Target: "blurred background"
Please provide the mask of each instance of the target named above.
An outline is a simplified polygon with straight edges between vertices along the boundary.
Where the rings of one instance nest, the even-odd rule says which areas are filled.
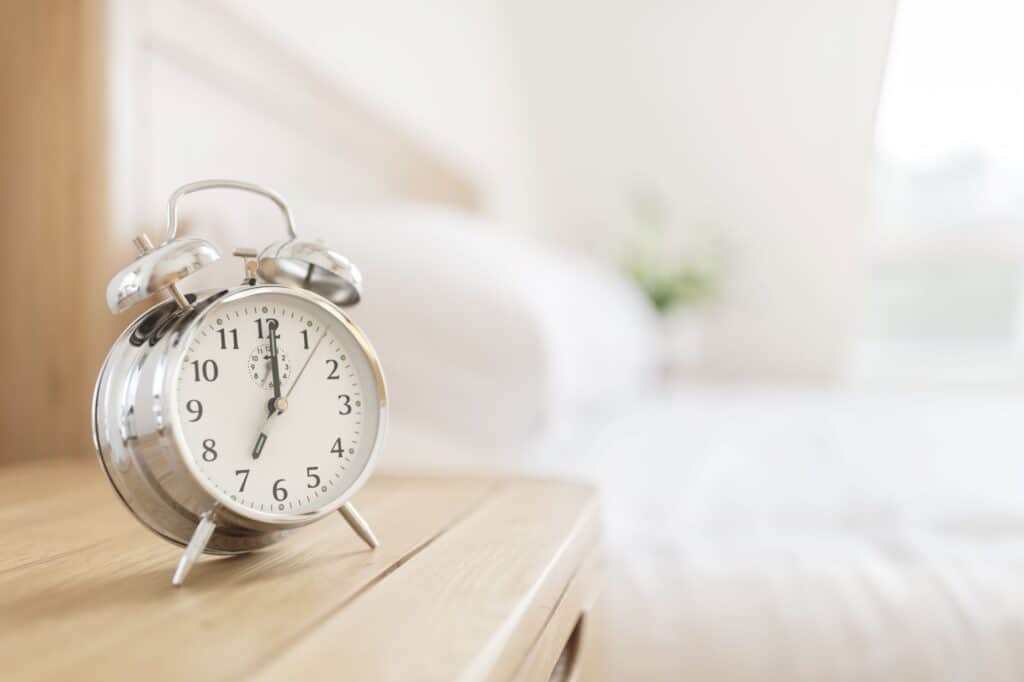
[[[131,237],[144,230],[159,242],[165,200],[177,185],[207,176],[245,179],[275,188],[289,199],[302,232],[325,239],[363,268],[366,302],[352,312],[379,350],[394,395],[393,429],[385,469],[494,470],[562,475],[592,481],[603,493],[609,554],[602,647],[590,671],[608,679],[1019,679],[1024,673],[1024,593],[1016,583],[1024,562],[1021,457],[1024,373],[1024,76],[1023,9],[1011,2],[747,0],[334,2],[263,0],[42,0],[4,3],[0,211],[11,256],[0,274],[10,302],[0,337],[0,367],[8,390],[0,400],[0,465],[40,457],[91,457],[89,399],[100,361],[131,315],[114,320],[103,305],[106,281],[131,258]],[[191,199],[183,212],[191,230],[231,249],[262,246],[280,236],[273,208],[227,193]],[[188,282],[195,288],[235,282],[242,268],[229,258]]]

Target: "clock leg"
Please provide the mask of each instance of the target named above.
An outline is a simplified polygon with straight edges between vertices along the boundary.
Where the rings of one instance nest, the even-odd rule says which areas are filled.
[[[370,527],[367,523],[351,503],[345,503],[339,510],[340,513],[356,534],[363,540],[373,549],[379,548],[379,542]]]
[[[188,544],[182,554],[172,579],[172,585],[176,587],[181,586],[194,564],[202,554],[216,527],[215,523],[211,520],[212,512],[208,512],[200,516],[199,522]]]

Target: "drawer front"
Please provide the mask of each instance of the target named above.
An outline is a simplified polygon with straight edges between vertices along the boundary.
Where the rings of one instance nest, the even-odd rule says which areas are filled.
[[[581,679],[581,669],[587,650],[593,625],[593,607],[597,599],[601,582],[601,553],[599,547],[591,551],[564,591],[540,636],[513,678],[518,682],[576,682]]]

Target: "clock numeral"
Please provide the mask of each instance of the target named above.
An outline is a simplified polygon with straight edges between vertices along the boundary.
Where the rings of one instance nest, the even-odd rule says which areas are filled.
[[[225,351],[229,346],[228,342],[230,336],[231,348],[235,350],[239,349],[238,334],[237,328],[229,330],[220,329],[216,330],[220,338],[220,348]]]
[[[216,460],[218,455],[215,449],[216,444],[214,439],[208,438],[203,441],[203,446],[202,459],[207,462],[212,462]]]
[[[326,378],[329,380],[338,380],[341,378],[339,373],[339,362],[334,359],[330,358],[326,360],[326,363],[332,367]]]
[[[349,395],[345,394],[338,395],[338,399],[342,401],[342,405],[339,409],[339,414],[344,416],[350,414],[352,411],[351,400]]]
[[[278,479],[273,485],[272,491],[274,499],[279,502],[286,500],[288,496],[288,491],[280,485],[285,482],[285,479]]]
[[[186,402],[186,410],[195,417],[189,420],[191,422],[197,422],[203,417],[203,404],[197,399],[192,399]]]
[[[248,477],[250,473],[250,469],[241,469],[235,471],[235,476],[242,476],[241,484],[238,492],[244,492]]]
[[[310,346],[309,345],[309,339],[308,330],[304,329],[300,332],[303,338],[303,346],[304,350],[308,350]]]
[[[330,451],[331,453],[335,454],[339,457],[343,457],[343,450],[342,441],[339,436],[334,442]]]
[[[277,318],[260,318],[253,321],[257,325],[258,337],[260,339],[264,339],[265,335],[265,330],[268,331],[275,330],[279,327]]]
[[[219,369],[217,364],[214,360],[210,359],[201,362],[197,361],[191,362],[194,372],[194,381],[198,382],[204,380],[208,382],[216,381],[219,375]]]
[[[313,489],[319,486],[321,481],[320,477],[317,474],[318,466],[311,466],[306,469],[308,478],[311,479],[311,482],[307,484],[307,488]]]

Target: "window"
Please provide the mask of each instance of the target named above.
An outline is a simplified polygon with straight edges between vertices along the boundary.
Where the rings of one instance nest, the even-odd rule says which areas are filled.
[[[985,384],[1018,385],[1024,383],[1024,145],[1024,44],[1018,33],[1024,19],[1024,5],[989,0],[967,3],[944,0],[905,0],[897,16],[878,117],[873,233],[869,245],[869,286],[853,373],[865,380],[915,384]]]

